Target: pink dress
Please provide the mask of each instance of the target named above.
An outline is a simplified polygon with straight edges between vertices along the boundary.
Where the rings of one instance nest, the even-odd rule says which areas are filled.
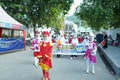
[[[40,39],[39,38],[35,38],[34,40],[33,38],[32,44],[32,48],[31,48],[34,52],[34,57],[37,57],[38,53],[39,55],[40,47]]]
[[[94,63],[98,62],[96,60],[96,55],[94,51],[95,50],[97,45],[96,44],[95,42],[88,42],[88,44],[86,46],[87,49],[84,57],[85,59],[89,59],[90,62]]]

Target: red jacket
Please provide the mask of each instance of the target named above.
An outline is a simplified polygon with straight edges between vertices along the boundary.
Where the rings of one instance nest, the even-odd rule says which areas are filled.
[[[40,52],[38,58],[42,58],[44,60],[40,61],[39,62],[39,63],[43,70],[48,70],[52,68],[52,51],[53,43],[51,42],[41,42],[40,45]]]

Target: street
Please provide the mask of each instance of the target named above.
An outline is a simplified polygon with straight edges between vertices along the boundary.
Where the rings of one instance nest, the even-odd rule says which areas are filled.
[[[97,64],[95,66],[95,74],[90,73],[88,74],[85,72],[86,68],[85,59],[84,61],[83,56],[78,56],[76,60],[72,60],[71,61],[70,56],[61,56],[60,58],[56,58],[56,55],[53,56],[53,67],[50,73],[51,79],[52,80],[116,80],[115,78],[110,72],[107,68],[104,63],[101,59],[98,53],[97,56]],[[0,55],[0,80],[41,80],[42,75],[41,68],[36,68],[34,65],[33,55],[31,50],[29,49],[31,48],[27,48],[27,50],[25,50],[14,52],[3,54]]]

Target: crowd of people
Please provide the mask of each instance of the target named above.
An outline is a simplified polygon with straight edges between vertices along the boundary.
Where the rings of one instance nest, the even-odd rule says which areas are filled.
[[[120,44],[120,34],[118,33],[117,32],[114,39],[111,35],[109,35],[105,32],[101,33],[100,31],[97,35],[96,33],[96,40],[98,44],[102,44],[103,49],[109,48],[108,47],[108,45],[117,46],[119,46]]]
[[[120,38],[119,34],[115,34],[118,36],[116,36],[116,40],[114,40],[109,36],[108,36],[106,32],[96,34],[96,36],[94,37],[90,35],[71,34],[67,34],[59,35],[61,34],[54,35],[50,35],[50,32],[46,31],[42,32],[42,36],[40,39],[39,34],[40,33],[36,31],[35,34],[35,36],[33,40],[32,41],[32,46],[31,48],[34,52],[33,51],[34,55],[33,53],[34,59],[34,64],[36,67],[41,66],[43,74],[43,76],[42,80],[50,80],[49,71],[52,67],[52,52],[54,44],[58,45],[57,46],[58,51],[59,50],[61,49],[61,45],[70,44],[72,45],[74,49],[76,49],[76,45],[81,43],[85,45],[86,50],[84,56],[85,61],[86,59],[86,72],[89,73],[89,65],[92,64],[92,72],[94,75],[95,71],[95,67],[94,64],[97,62],[96,57],[97,46],[102,45],[103,49],[109,48],[108,47],[108,39],[111,39],[112,40],[112,46],[113,45],[119,45],[119,39],[120,41],[119,37]],[[71,55],[70,54],[70,59],[76,59],[77,57],[77,55],[73,55],[75,54]],[[62,55],[58,54],[57,53],[57,57],[59,57]],[[116,42],[117,40],[117,44]]]
[[[97,47],[100,45],[102,45],[103,49],[104,49],[108,48],[108,44],[110,43],[109,41],[111,40],[111,44],[115,46],[118,46],[120,43],[120,34],[117,33],[116,35],[116,39],[114,39],[109,35],[105,32],[96,34],[95,36],[92,36],[88,34],[87,35],[79,34],[65,34],[61,35],[59,34],[55,35],[51,35],[49,31],[44,31],[42,32],[42,36],[40,39],[39,34],[40,34],[37,30],[35,33],[35,36],[33,40],[32,41],[32,45],[31,49],[33,50],[34,61],[34,65],[37,67],[41,66],[42,70],[43,76],[42,80],[50,80],[49,70],[52,68],[52,60],[53,46],[56,45],[57,45],[57,49],[60,50],[61,50],[61,46],[67,44],[71,44],[74,49],[76,49],[76,45],[79,44],[84,44],[84,45],[86,49],[84,56],[84,58],[86,61],[86,73],[89,73],[90,69],[89,69],[91,64],[92,66],[92,72],[94,75],[95,71],[95,65],[97,62],[96,55]],[[77,55],[73,55],[75,54],[71,55],[70,54],[70,59],[76,59],[77,57]],[[58,58],[62,55],[58,54],[57,53],[57,58]]]
[[[70,44],[74,47],[72,48],[76,48],[77,43],[78,44],[81,44],[84,40],[84,36],[79,35],[75,34],[71,34],[67,35],[68,34],[64,34],[62,35],[58,35],[56,39],[56,37],[52,37],[52,42],[58,45],[59,46],[57,46],[59,50],[61,46],[62,45],[66,44]],[[78,57],[75,55],[71,55],[70,59],[76,59]],[[59,53],[57,56],[58,57],[60,57]]]

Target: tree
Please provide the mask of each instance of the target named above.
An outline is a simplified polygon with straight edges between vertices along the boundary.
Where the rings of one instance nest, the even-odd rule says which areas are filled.
[[[4,9],[13,17],[20,22],[26,25],[32,24],[35,28],[36,24],[41,27],[43,25],[51,26],[55,26],[56,24],[51,25],[51,23],[56,23],[56,21],[62,21],[59,18],[59,17],[62,13],[62,17],[63,16],[67,13],[70,8],[70,7],[73,2],[73,0],[1,0],[1,2],[0,2]],[[58,22],[61,23],[63,22]]]
[[[116,14],[120,11],[120,1],[116,0],[84,0],[82,5],[79,6],[76,10],[76,15],[81,19],[86,21],[86,23],[94,29],[96,30],[100,30],[101,28],[108,29],[114,27],[115,29],[116,25],[115,23],[117,23],[117,27],[120,27],[120,23],[118,23],[120,20],[120,14]]]

